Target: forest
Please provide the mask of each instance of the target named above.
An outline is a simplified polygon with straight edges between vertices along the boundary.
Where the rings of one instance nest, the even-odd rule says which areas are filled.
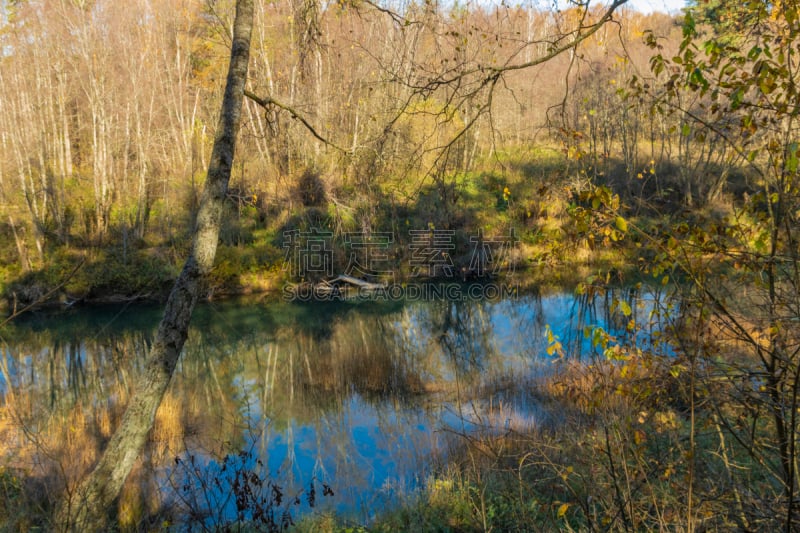
[[[0,294],[0,442],[0,530],[440,531],[796,531],[798,525],[800,378],[800,4],[795,0],[755,1],[690,0],[681,12],[640,14],[623,1],[540,3],[337,0],[8,0],[0,3]],[[480,288],[487,301],[381,302],[287,302],[287,289],[355,279],[363,287],[449,284]],[[438,440],[407,491],[356,483],[358,446],[392,435],[387,450],[410,438]],[[341,450],[354,446],[334,468],[322,454],[306,465],[301,450],[287,454],[300,479],[296,488],[265,442],[314,434],[317,441],[348,417],[376,418],[380,431],[352,442],[362,425],[336,433]],[[298,268],[296,238],[322,235],[323,266]],[[371,494],[389,494],[376,513],[345,504],[348,479]],[[423,412],[431,418],[398,430],[389,421]],[[552,309],[568,305],[568,319]]]

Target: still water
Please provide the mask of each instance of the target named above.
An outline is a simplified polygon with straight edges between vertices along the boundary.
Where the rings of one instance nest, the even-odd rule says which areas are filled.
[[[187,344],[153,431],[140,471],[149,473],[143,487],[149,506],[179,508],[210,525],[236,517],[236,495],[243,471],[258,477],[251,488],[273,498],[278,486],[282,507],[289,506],[295,518],[313,509],[335,511],[362,523],[424,485],[462,435],[478,431],[524,431],[558,418],[556,414],[540,408],[536,400],[535,379],[553,370],[553,357],[547,354],[549,331],[571,357],[591,358],[599,355],[586,334],[597,325],[623,339],[627,320],[612,302],[616,299],[628,301],[634,316],[652,317],[656,295],[622,291],[592,298],[565,293],[519,295],[510,299],[418,302],[352,302],[296,304],[261,300],[234,300],[201,305],[195,313]],[[34,434],[78,407],[88,414],[81,418],[85,442],[60,451],[68,456],[84,454],[85,464],[92,464],[91,444],[99,450],[115,425],[154,335],[161,311],[159,306],[138,304],[31,314],[0,333],[0,401],[20,415]],[[7,443],[2,461],[12,465],[21,456]]]

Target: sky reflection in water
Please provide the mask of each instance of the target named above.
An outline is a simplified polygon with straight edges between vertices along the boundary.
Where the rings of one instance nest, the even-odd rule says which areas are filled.
[[[377,304],[269,304],[235,301],[200,306],[170,391],[184,399],[185,449],[176,452],[183,462],[166,461],[158,470],[168,499],[185,498],[187,491],[208,490],[206,504],[227,519],[236,515],[235,501],[225,499],[231,490],[220,470],[225,454],[233,454],[226,472],[243,466],[258,471],[278,484],[287,498],[299,494],[302,504],[294,509],[295,514],[308,510],[308,483],[316,482],[316,509],[332,509],[363,522],[422,485],[438,466],[457,434],[493,426],[494,432],[533,426],[549,416],[539,410],[528,388],[508,386],[549,370],[546,331],[548,326],[570,352],[585,358],[596,352],[583,330],[598,325],[622,335],[620,317],[610,314],[610,300],[556,294],[548,296],[531,295],[500,301],[432,302]],[[161,310],[153,306],[132,306],[123,311],[111,307],[51,315],[41,313],[18,322],[9,334],[0,387],[34,387],[55,407],[61,401],[100,394],[97,390],[123,378],[128,384],[141,365],[144,348],[151,341]],[[648,317],[655,297],[645,294],[633,308],[641,317]],[[202,475],[188,475],[187,461],[192,455]],[[217,477],[221,484],[203,490],[202,483]],[[333,490],[333,496],[322,496],[323,484]],[[128,360],[120,359],[122,352],[132,354]],[[634,297],[622,291],[617,298]]]

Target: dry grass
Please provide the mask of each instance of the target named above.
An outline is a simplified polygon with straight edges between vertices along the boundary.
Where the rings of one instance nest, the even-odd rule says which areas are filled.
[[[0,460],[25,482],[25,502],[20,504],[22,512],[46,517],[58,499],[69,493],[94,466],[124,412],[128,395],[122,386],[107,392],[110,400],[89,405],[83,402],[56,408],[51,412],[39,412],[37,419],[30,415],[30,406],[42,404],[41,399],[22,392],[7,395],[5,404],[0,407]],[[155,475],[157,468],[182,451],[187,430],[184,421],[198,418],[205,411],[200,402],[182,402],[178,393],[170,391],[166,395],[157,412],[147,452],[140,457],[122,491],[118,508],[119,524],[123,531],[137,529],[145,518],[159,514],[162,505]],[[193,403],[198,408],[196,413],[185,413],[186,403]]]

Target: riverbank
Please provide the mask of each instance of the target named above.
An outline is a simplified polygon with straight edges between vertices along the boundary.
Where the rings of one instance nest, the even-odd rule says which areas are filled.
[[[3,297],[0,301],[0,314],[8,315],[25,308],[89,306],[138,301],[164,302],[181,267],[176,256],[159,249],[137,251],[123,260],[115,254],[93,252],[65,251],[57,255],[51,264],[35,272],[30,272],[7,279],[2,288]],[[637,280],[636,261],[630,259],[628,250],[618,248],[598,251],[576,250],[562,257],[539,261],[522,259],[502,272],[480,276],[454,275],[429,278],[409,275],[398,269],[401,274],[390,281],[382,280],[388,286],[415,283],[481,283],[504,282],[523,292],[544,286],[572,289],[592,276],[607,276],[619,282]],[[242,256],[246,251],[221,247],[220,254],[222,258],[209,277],[203,300],[214,300],[256,294],[275,300],[287,297],[286,288],[297,284],[283,264],[243,265]],[[536,252],[525,246],[517,254],[535,258]]]
[[[256,189],[231,193],[224,217],[215,267],[208,279],[206,298],[277,291],[287,282],[312,281],[352,272],[354,257],[365,274],[402,283],[417,277],[473,278],[500,271],[521,274],[527,284],[571,285],[592,274],[636,270],[636,257],[624,251],[624,232],[614,225],[614,214],[627,216],[619,198],[625,191],[599,190],[575,178],[576,167],[557,145],[518,147],[477,164],[475,170],[448,174],[442,183],[431,183],[423,179],[391,180],[365,197],[361,189],[324,183],[328,177],[310,170],[295,176],[274,202],[267,202]],[[135,238],[124,219],[115,220],[105,235],[94,235],[75,226],[68,235],[44,235],[37,252],[29,242],[23,255],[13,245],[12,230],[0,223],[0,234],[9,236],[0,248],[0,291],[7,312],[34,303],[50,305],[81,305],[141,299],[159,301],[164,300],[188,253],[191,242],[192,202],[180,208],[154,213],[147,230]],[[309,252],[309,238],[318,239],[324,251],[324,268],[302,273],[300,254]],[[321,193],[308,198],[308,189]]]

